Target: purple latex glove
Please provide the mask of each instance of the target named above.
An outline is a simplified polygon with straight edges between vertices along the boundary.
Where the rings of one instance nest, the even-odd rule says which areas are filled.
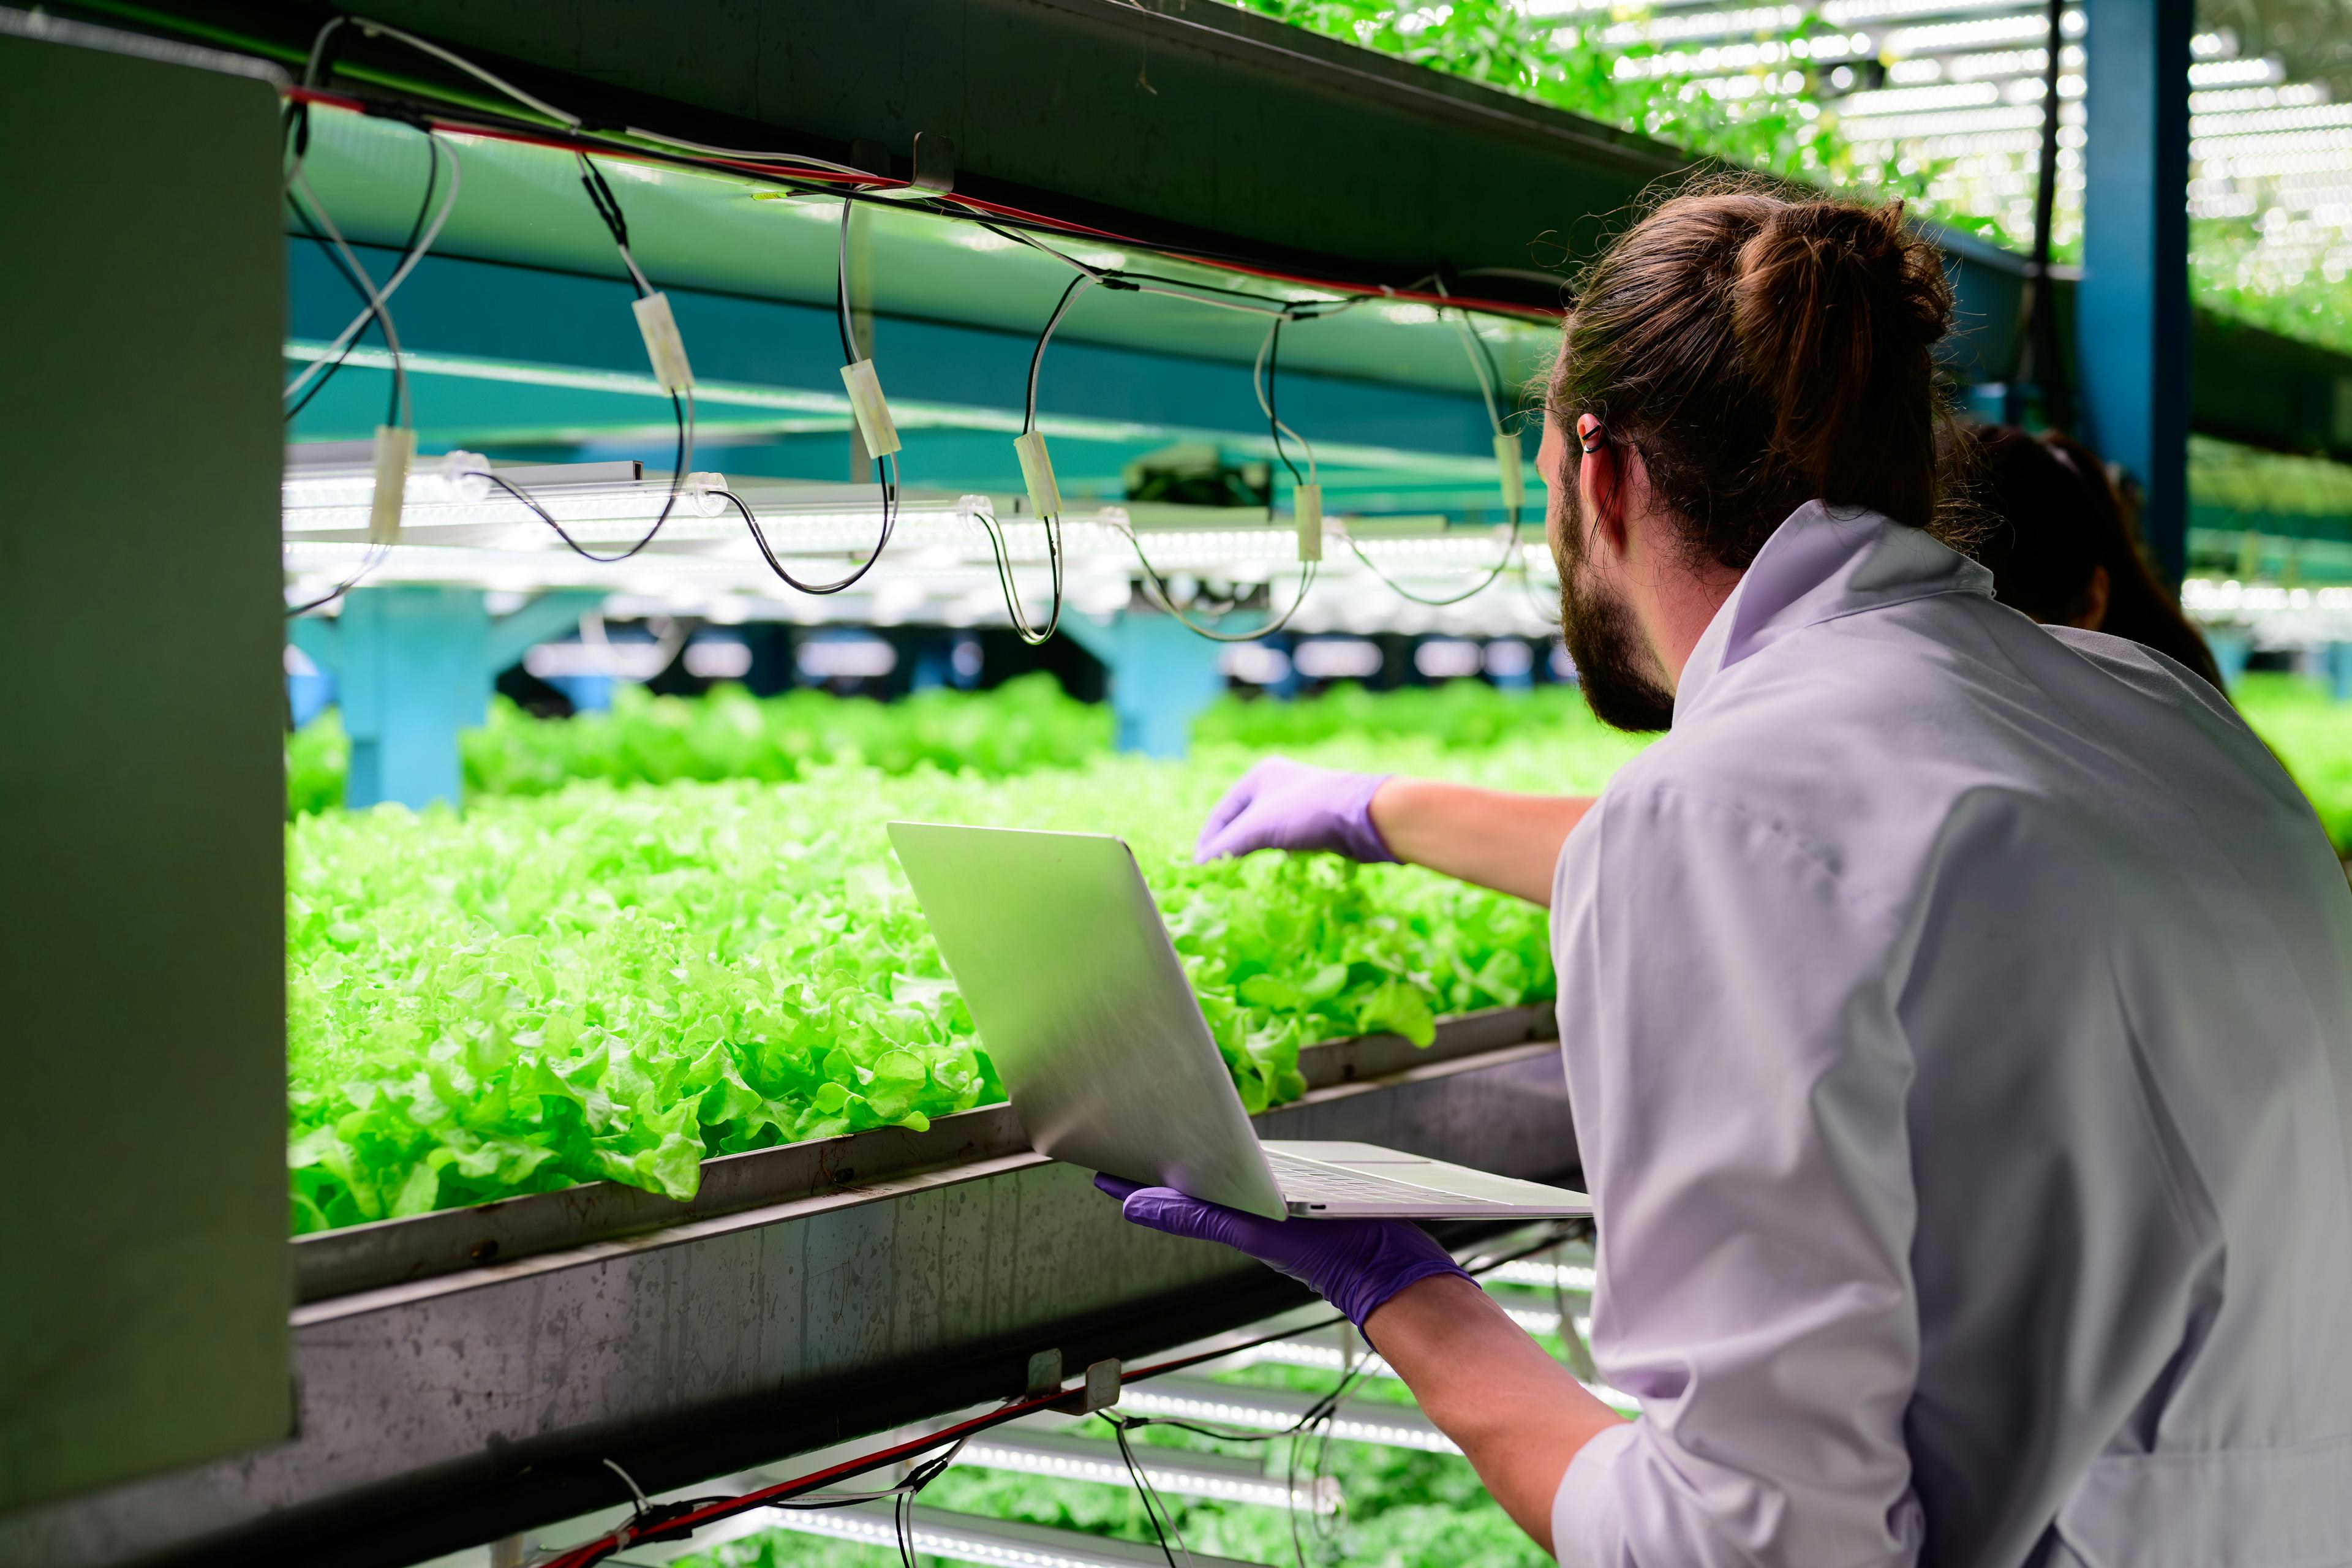
[[[1125,1219],[1172,1236],[1219,1242],[1234,1248],[1310,1287],[1361,1330],[1369,1315],[1407,1287],[1424,1279],[1445,1275],[1470,1278],[1453,1258],[1419,1226],[1405,1220],[1327,1219],[1270,1220],[1191,1197],[1169,1187],[1145,1187],[1106,1174],[1096,1175],[1097,1188],[1120,1201]]]
[[[1374,793],[1391,775],[1330,770],[1280,758],[1268,758],[1251,768],[1213,808],[1196,846],[1195,859],[1200,863],[1264,848],[1332,851],[1363,862],[1391,862],[1396,859],[1371,821],[1370,805]]]

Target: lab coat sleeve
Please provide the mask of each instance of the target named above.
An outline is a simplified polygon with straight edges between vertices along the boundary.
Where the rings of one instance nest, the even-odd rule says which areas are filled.
[[[1868,1568],[1915,1562],[1922,1531],[1903,1430],[1919,1354],[1909,1254],[1915,1210],[1905,1123],[1910,1058],[1888,990],[1889,918],[1853,893],[1835,860],[1734,803],[1655,785],[1612,795],[1568,843],[1554,901],[1563,1041],[1580,1149],[1601,1221],[1592,1348],[1603,1380],[1641,1400],[1643,1419],[1589,1444],[1566,1472],[1554,1506],[1555,1550],[1564,1568]]]

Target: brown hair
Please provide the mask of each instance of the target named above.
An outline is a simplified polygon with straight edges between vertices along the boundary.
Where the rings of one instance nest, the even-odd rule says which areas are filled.
[[[1949,328],[1953,296],[1935,247],[1905,226],[1900,203],[1874,206],[1786,194],[1745,179],[1669,198],[1610,245],[1583,273],[1547,393],[1547,411],[1565,425],[1587,412],[1601,419],[1608,439],[1640,452],[1653,492],[1685,522],[1694,559],[1744,569],[1780,523],[1808,500],[1874,511],[1924,529],[1938,525],[1937,431],[1945,420],[1931,352]]]
[[[1966,489],[1966,498],[1990,524],[1970,552],[1995,574],[1996,597],[2043,623],[2078,622],[2085,610],[2094,571],[2104,565],[2109,579],[2106,609],[2096,629],[2132,640],[2168,656],[2220,689],[2221,679],[2210,649],[2146,561],[2134,524],[2095,453],[2079,442],[2055,431],[2038,437],[2011,426],[1964,426],[1953,434],[1951,468]]]

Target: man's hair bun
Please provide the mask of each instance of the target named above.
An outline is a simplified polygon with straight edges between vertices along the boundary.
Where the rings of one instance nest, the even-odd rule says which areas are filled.
[[[1567,326],[1548,402],[1564,421],[1589,411],[1641,450],[1654,489],[1691,525],[1694,547],[1706,558],[1743,568],[1780,521],[1809,499],[1879,511],[1899,521],[1926,528],[1937,514],[1937,430],[1941,419],[1932,352],[1950,329],[1953,296],[1937,249],[1906,225],[1900,203],[1872,205],[1785,193],[1742,181],[1670,198],[1617,239],[1588,269]]]

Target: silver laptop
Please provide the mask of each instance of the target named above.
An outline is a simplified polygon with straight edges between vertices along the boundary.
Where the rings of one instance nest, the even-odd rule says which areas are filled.
[[[892,822],[888,834],[989,1054],[1035,1148],[1052,1157],[1145,1184],[1160,1184],[1258,1215],[1535,1218],[1590,1215],[1586,1195],[1357,1142],[1261,1142],[1255,1135],[1130,849],[1116,837]]]

